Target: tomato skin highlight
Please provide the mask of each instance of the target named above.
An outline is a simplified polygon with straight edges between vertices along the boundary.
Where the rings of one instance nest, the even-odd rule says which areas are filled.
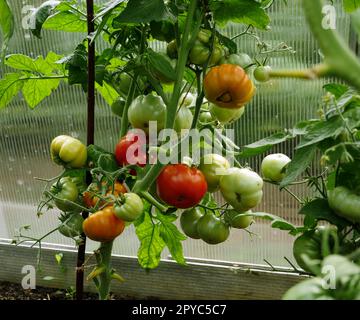
[[[108,242],[113,240],[123,232],[125,227],[125,224],[123,220],[119,219],[115,216],[113,206],[108,206],[102,210],[90,215],[83,223],[83,230],[86,236],[92,240],[100,242]]]
[[[169,205],[179,208],[184,209],[192,207],[199,203],[207,191],[207,185],[205,177],[201,171],[194,167],[190,167],[184,164],[172,164],[165,166],[165,167],[157,178],[157,192],[160,199]]]
[[[231,64],[223,64],[212,68],[210,70],[206,75],[204,81],[204,89],[206,98],[211,102],[222,108],[236,109],[244,106],[248,102],[249,102],[255,93],[255,86],[244,70],[239,66]]]

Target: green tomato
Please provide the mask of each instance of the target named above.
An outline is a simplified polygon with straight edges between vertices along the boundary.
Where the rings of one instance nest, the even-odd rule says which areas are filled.
[[[205,124],[213,122],[214,120],[211,113],[209,112],[201,112],[199,116],[199,121],[203,124]]]
[[[209,42],[212,35],[212,34],[211,30],[205,29],[200,29],[200,30],[197,36],[197,40],[201,41],[200,42],[205,44]]]
[[[220,190],[223,196],[228,203],[235,209],[241,211],[246,211],[258,205],[261,201],[263,193],[262,189],[263,185],[263,181],[261,177],[256,173],[248,169],[244,168],[241,169],[234,167],[227,170],[227,174],[223,175],[220,179]]]
[[[76,210],[73,204],[68,202],[69,201],[76,202],[78,198],[79,194],[78,188],[75,182],[74,183],[70,177],[64,177],[52,185],[50,191],[57,199],[54,200],[55,205],[61,210],[65,212]]]
[[[261,170],[263,177],[272,181],[277,182],[281,182],[285,176],[286,174],[284,171],[285,166],[291,161],[291,159],[285,155],[280,153],[276,154],[271,154],[265,157],[263,160],[261,164]]]
[[[177,46],[176,40],[172,40],[172,41],[168,43],[166,50],[166,52],[169,58],[172,59],[176,59],[178,57]]]
[[[125,100],[122,98],[120,97],[115,100],[114,101],[111,106],[112,113],[120,117],[122,117],[122,115],[125,105]]]
[[[117,76],[116,81],[116,82],[118,89],[124,98],[127,98],[128,94],[131,84],[133,78],[132,75],[128,74],[129,73],[122,72]],[[135,93],[139,93],[139,90],[142,91],[146,88],[146,84],[142,77],[138,77],[137,80],[137,84],[136,88]]]
[[[136,220],[140,217],[144,210],[144,207],[142,199],[135,193],[126,193],[122,196],[124,196],[124,202],[120,206],[115,204],[114,209],[114,213],[116,217],[124,221],[131,222]]]
[[[61,223],[58,229],[60,233],[66,237],[73,238],[81,235],[83,231],[82,227],[84,220],[80,213],[72,213],[69,215],[67,215],[61,218]]]
[[[200,237],[197,228],[198,221],[203,217],[203,214],[199,208],[191,208],[193,209],[185,210],[181,215],[180,220],[180,224],[183,231],[187,236],[193,239],[200,239]]]
[[[347,188],[343,186],[338,186],[332,190],[328,190],[328,202],[331,209],[338,215],[354,223],[360,223],[360,196],[354,192]]]
[[[203,65],[208,61],[210,54],[210,48],[205,45],[199,41],[197,40],[194,45],[189,54],[189,61],[193,64],[199,65]],[[221,46],[219,45],[215,45],[213,49],[213,51],[209,61],[209,65],[216,65],[220,60],[223,55],[223,50]]]
[[[220,179],[224,174],[230,168],[230,164],[226,158],[220,155],[216,154],[205,154],[200,161],[199,169],[204,175],[207,182],[209,192],[214,192],[219,190]]]
[[[266,82],[270,80],[270,76],[271,68],[270,66],[259,66],[256,68],[255,69],[253,74],[255,79],[260,82]]]
[[[337,245],[334,240],[334,233],[336,237],[336,228],[333,226],[319,226],[312,230],[308,231],[304,233],[295,240],[293,246],[293,254],[296,261],[299,266],[304,270],[312,274],[312,269],[320,271],[319,269],[322,261],[327,254],[337,253],[340,248],[337,248]],[[310,269],[305,259],[305,255],[311,263],[313,267]],[[329,252],[326,252],[322,249],[326,247]]]
[[[187,107],[194,106],[196,101],[196,99],[194,95],[190,92],[186,92],[182,94],[179,100],[179,107]]]
[[[140,95],[133,101],[129,107],[128,112],[128,118],[131,125],[135,128],[141,129],[148,133],[149,131],[149,121],[157,121],[157,130],[158,132],[163,129],[165,124],[166,110],[166,106],[163,101],[161,97],[150,94],[148,95]]]
[[[191,110],[184,106],[178,110],[175,120],[174,129],[176,132],[181,133],[181,130],[184,129],[190,129],[192,124],[193,119],[193,115],[191,111]]]
[[[216,118],[220,123],[224,124],[228,124],[233,122],[237,120],[243,115],[245,111],[245,107],[237,108],[238,109],[221,108],[217,106],[214,104],[210,103],[209,106],[209,110],[214,118]]]
[[[250,56],[244,53],[239,53],[241,54],[232,54],[226,57],[222,57],[220,61],[220,64],[232,64],[237,65],[243,68],[244,69],[250,66],[253,62]]]
[[[241,213],[235,210],[229,210],[225,212],[224,217],[225,220],[231,227],[239,229],[244,229],[250,226],[254,220],[252,216],[246,214],[250,214],[253,212],[250,210],[245,212],[241,212]]]
[[[60,135],[53,139],[51,143],[50,150],[50,154],[53,161],[57,164],[62,165],[69,168],[81,168],[85,166],[87,159],[87,148],[83,143],[76,139],[72,137],[65,135]]]
[[[230,232],[230,228],[224,221],[217,217],[216,217],[214,213],[207,212],[204,216],[200,218],[197,224],[197,228],[198,234],[202,240],[209,244],[218,244],[226,241],[229,236]]]

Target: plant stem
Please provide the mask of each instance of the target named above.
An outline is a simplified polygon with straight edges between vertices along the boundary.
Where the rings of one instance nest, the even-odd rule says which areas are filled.
[[[309,69],[297,70],[286,70],[288,69],[280,70],[273,70],[269,71],[269,74],[271,78],[285,78],[287,77],[292,78],[296,78],[312,80],[315,79],[329,75],[330,69],[328,65],[324,64],[319,64],[314,67]]]
[[[307,20],[313,34],[317,40],[322,51],[325,57],[325,63],[328,65],[330,69],[328,73],[336,76],[344,80],[357,89],[360,90],[360,63],[358,59],[338,33],[334,30],[330,28],[325,28],[322,23],[324,18],[322,10],[325,4],[323,0],[303,0],[302,3]]]
[[[189,36],[191,35],[191,24],[193,23],[195,12],[197,6],[198,0],[191,0],[189,7],[184,30],[183,35],[181,39],[180,50],[178,62],[176,68],[176,79],[174,87],[172,96],[169,103],[167,107],[166,128],[173,128],[177,111],[177,108],[180,97],[183,77],[190,48],[189,43]],[[134,186],[132,190],[133,192],[138,193],[141,191],[148,190],[149,187],[155,180],[164,166],[165,165],[157,162],[149,170],[143,179],[137,181]],[[198,22],[195,29],[192,32],[193,35],[197,34],[200,26]],[[195,40],[194,36],[190,37]]]
[[[144,198],[146,200],[153,205],[162,212],[166,212],[167,211],[167,207],[162,204],[152,196],[149,192],[145,191],[141,191],[140,194],[140,196]]]
[[[121,119],[120,138],[124,136],[126,133],[128,129],[128,111],[129,107],[132,102],[134,95],[136,87],[137,75],[135,75],[132,80],[131,83],[128,94],[125,104]]]
[[[104,268],[104,271],[100,273],[98,277],[99,282],[98,291],[100,300],[107,300],[110,290],[110,285],[112,277],[111,276],[112,271],[111,262],[111,254],[113,245],[113,241],[101,243],[100,247],[95,254],[97,262],[98,268]]]
[[[87,116],[87,145],[94,144],[95,116],[95,42],[91,42],[90,37],[88,40],[88,77]],[[86,238],[85,234],[83,232],[80,238],[82,240],[78,248],[76,279],[76,296],[77,300],[82,300],[83,296],[84,280],[84,272],[83,265],[85,260]],[[94,22],[94,0],[86,0],[87,8],[87,19],[88,35],[91,35],[94,31],[95,27]],[[87,171],[86,176],[86,180],[87,184],[90,184],[92,179],[90,172]],[[85,220],[88,216],[88,211],[83,211],[82,215]]]

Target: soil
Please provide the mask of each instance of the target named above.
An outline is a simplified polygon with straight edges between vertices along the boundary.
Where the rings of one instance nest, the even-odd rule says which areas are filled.
[[[52,288],[38,287],[33,290],[24,290],[21,285],[7,282],[0,282],[0,300],[71,300],[75,299],[75,291],[71,290],[57,289]],[[136,300],[136,297],[126,296],[119,296],[111,294],[110,299],[113,300]],[[84,293],[83,300],[97,300],[98,298],[97,293]]]

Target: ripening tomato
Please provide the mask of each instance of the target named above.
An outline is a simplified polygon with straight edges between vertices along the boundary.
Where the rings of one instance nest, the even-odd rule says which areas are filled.
[[[246,103],[250,101],[255,92],[255,86],[244,70],[239,66],[231,64],[223,64],[212,68],[206,75],[204,81],[204,85],[205,95],[208,100],[220,107],[224,108],[235,109],[243,107]]]
[[[113,206],[108,206],[102,210],[90,215],[83,223],[83,230],[86,236],[91,239],[95,241],[102,242],[108,242],[113,240],[123,232],[125,227],[125,224],[123,220],[119,219],[115,216]]]
[[[115,182],[114,186],[109,186],[107,187],[105,182],[103,182],[102,185],[103,188],[106,188],[106,190],[99,190],[98,186],[96,183],[92,183],[88,188],[88,190],[83,193],[83,200],[85,204],[88,208],[92,208],[95,207],[99,200],[99,198],[94,194],[103,194],[105,198],[106,197],[110,195],[117,197],[121,194],[123,194],[127,193],[127,190],[125,186],[119,182]],[[99,206],[103,206],[104,205],[104,201],[100,201]]]
[[[134,164],[138,165],[142,167],[146,165],[146,153],[143,149],[142,146],[146,144],[146,138],[144,134],[136,130],[132,130],[127,133],[124,137],[122,137],[116,146],[115,151],[115,157],[117,162],[119,166],[124,166],[130,164]]]
[[[218,244],[223,242],[228,239],[230,233],[230,229],[228,224],[214,214],[215,213],[208,212],[203,216],[201,217],[197,223],[197,228],[198,234],[202,240],[209,244]]]
[[[157,178],[157,192],[160,198],[167,204],[183,209],[193,207],[199,203],[207,191],[207,182],[202,172],[194,167],[190,167],[184,164],[170,164],[165,167]]]
[[[275,182],[281,182],[285,176],[286,175],[285,170],[284,171],[285,167],[292,160],[287,156],[283,154],[279,153],[277,154],[271,154],[266,156],[263,160],[261,164],[261,171],[264,177],[265,178]]]

